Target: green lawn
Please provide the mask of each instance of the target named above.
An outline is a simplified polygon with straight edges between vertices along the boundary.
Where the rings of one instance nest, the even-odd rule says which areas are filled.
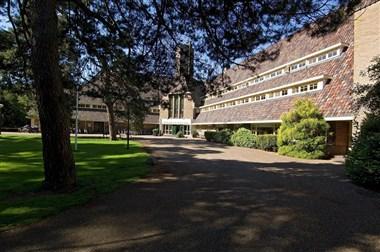
[[[126,150],[124,141],[111,142],[106,139],[79,139],[79,151],[75,153],[78,181],[78,187],[75,192],[63,194],[57,194],[39,191],[43,178],[43,172],[41,146],[41,138],[34,136],[10,136],[0,135],[0,229],[6,229],[14,225],[31,222],[59,212],[71,206],[81,204],[100,194],[112,191],[123,183],[132,182],[148,173],[146,162],[148,155],[137,142],[131,142],[130,149]]]

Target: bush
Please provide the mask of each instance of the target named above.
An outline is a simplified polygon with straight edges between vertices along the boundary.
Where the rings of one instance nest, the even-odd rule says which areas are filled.
[[[230,129],[222,129],[224,130],[216,131],[206,131],[204,134],[207,141],[221,143],[226,144],[230,144],[230,140],[233,133]]]
[[[277,151],[277,137],[276,135],[266,134],[264,135],[257,135],[256,138],[256,142],[255,146],[256,148],[268,151]]]
[[[233,133],[233,131],[229,129],[222,129],[224,130],[217,131],[214,137],[215,142],[220,143],[226,144],[230,144],[231,143],[230,140]]]
[[[206,131],[204,134],[204,135],[206,139],[206,140],[211,142],[214,141],[214,137],[216,133],[216,131]]]
[[[184,138],[185,137],[183,132],[182,131],[178,131],[176,134],[176,138]]]
[[[152,130],[152,135],[157,136],[159,136],[160,132],[158,128],[156,128]]]
[[[316,106],[310,101],[306,99],[296,101],[294,109],[289,112],[282,115],[282,123],[278,131],[277,144],[279,148],[278,150],[279,154],[300,158],[313,159],[323,158],[326,157],[327,150],[326,145],[329,126]]]
[[[348,154],[346,160],[346,173],[353,181],[355,183],[374,189],[380,189],[380,117],[378,116],[369,115],[363,122],[360,133],[354,141],[352,149]]]
[[[199,137],[199,134],[197,130],[196,129],[192,129],[192,137],[195,138]]]
[[[256,136],[249,130],[245,128],[239,128],[231,137],[231,143],[236,146],[253,148],[254,147],[255,147],[256,140]]]

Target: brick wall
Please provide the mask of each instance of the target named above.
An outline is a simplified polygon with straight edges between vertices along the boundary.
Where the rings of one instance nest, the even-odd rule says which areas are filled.
[[[363,84],[369,83],[368,78],[359,74],[363,71],[366,71],[372,60],[375,56],[380,56],[380,1],[373,4],[362,10],[355,12],[354,31],[354,83]],[[362,110],[357,117],[357,121],[360,123],[364,115]]]

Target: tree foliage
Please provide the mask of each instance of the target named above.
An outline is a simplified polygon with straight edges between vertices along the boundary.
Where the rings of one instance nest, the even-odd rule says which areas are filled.
[[[244,128],[239,128],[237,131],[232,134],[231,139],[231,143],[236,146],[243,147],[254,148],[256,143],[256,137],[251,131],[251,130]]]
[[[36,95],[42,131],[45,177],[51,189],[57,190],[75,184],[75,167],[70,148],[69,129],[70,107],[65,90],[70,82],[77,85],[92,76],[100,76],[104,79],[103,83],[113,96],[120,90],[138,83],[143,85],[148,82],[147,88],[162,90],[162,82],[172,80],[173,61],[175,48],[182,43],[192,43],[194,49],[197,53],[195,59],[198,76],[211,81],[220,70],[232,64],[238,64],[259,51],[263,45],[268,45],[293,32],[298,28],[321,17],[336,7],[338,3],[348,7],[349,0],[331,1],[300,0],[240,1],[159,1],[155,0],[139,1],[122,0],[110,1],[93,0],[89,1],[75,0],[1,0],[0,5],[0,14],[7,17],[10,23],[13,41],[7,41],[17,50],[9,52],[14,60],[9,64],[0,64],[0,68],[10,67],[1,73],[0,78],[8,83],[28,83],[33,85]],[[111,73],[123,65],[128,75],[116,74],[117,85],[111,82]],[[256,62],[265,59],[268,55],[259,56],[250,60],[247,65],[253,68]],[[152,78],[148,81],[139,81],[141,76]],[[110,95],[106,92],[103,99],[108,103]],[[113,107],[109,101],[109,111]]]
[[[370,83],[366,84],[359,84],[357,87],[356,92],[358,96],[356,103],[358,111],[361,108],[365,108],[366,116],[361,125],[359,133],[354,138],[353,145],[347,156],[346,163],[346,170],[347,174],[354,182],[364,186],[376,189],[380,189],[380,57],[375,57],[367,71]]]
[[[2,90],[0,93],[0,104],[3,104],[3,108],[0,109],[1,115],[1,119],[0,126],[12,128],[20,127],[28,124],[28,115],[29,111],[33,108],[34,104],[32,103],[33,99],[27,95],[19,95],[9,90]]]
[[[301,158],[314,159],[326,157],[326,150],[327,134],[329,126],[324,119],[317,106],[309,100],[304,99],[302,100],[297,100],[292,110],[287,113],[284,113],[281,117],[282,122],[278,132],[277,144],[279,148],[278,152],[283,155],[286,155]]]
[[[368,67],[367,71],[363,75],[368,77],[370,83],[365,84],[363,83],[358,83],[353,91],[358,95],[356,102],[356,109],[364,108],[368,111],[375,116],[380,116],[380,56],[376,56],[372,61],[372,64]]]

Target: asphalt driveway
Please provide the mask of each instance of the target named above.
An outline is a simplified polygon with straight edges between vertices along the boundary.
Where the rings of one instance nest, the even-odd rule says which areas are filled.
[[[351,184],[344,175],[343,167],[340,161],[304,161],[261,151],[226,146],[199,141],[153,138],[142,140],[158,161],[151,176],[135,184],[128,185],[117,191],[81,207],[76,207],[56,216],[32,225],[6,232],[0,233],[0,251],[6,251],[340,251],[380,251],[380,194],[368,191]]]

